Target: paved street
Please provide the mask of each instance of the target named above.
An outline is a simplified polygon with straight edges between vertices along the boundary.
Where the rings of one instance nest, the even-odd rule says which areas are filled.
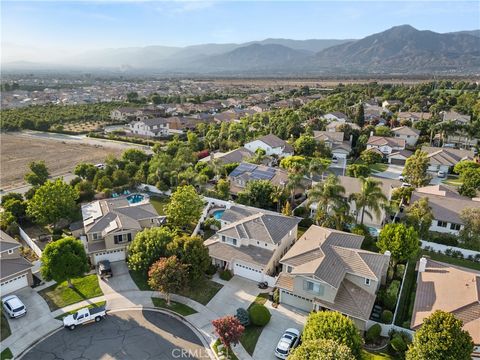
[[[375,177],[385,178],[397,180],[402,173],[404,167],[400,165],[395,165],[389,164],[387,169],[383,172],[378,172],[371,174]]]
[[[189,327],[172,317],[158,312],[135,310],[112,313],[104,320],[99,323],[94,323],[80,327],[72,331],[62,329],[38,344],[21,358],[25,360],[70,359],[80,358],[87,360],[110,359],[176,359],[180,358],[189,359],[209,359],[208,353],[203,346],[201,341]]]

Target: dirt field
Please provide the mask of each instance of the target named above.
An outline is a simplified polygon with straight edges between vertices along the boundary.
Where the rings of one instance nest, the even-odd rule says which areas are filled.
[[[103,161],[108,154],[113,154],[117,155],[121,154],[122,150],[113,148],[99,147],[84,144],[64,143],[60,141],[45,139],[34,139],[14,134],[0,134],[0,184],[2,189],[6,190],[23,184],[23,176],[27,171],[29,162],[36,160],[44,160],[48,168],[51,175],[62,175],[72,171],[77,163],[84,162],[98,163]]]

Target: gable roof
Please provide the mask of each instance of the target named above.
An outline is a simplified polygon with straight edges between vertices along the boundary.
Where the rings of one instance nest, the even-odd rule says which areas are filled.
[[[20,247],[20,243],[14,239],[9,235],[3,231],[1,229],[0,231],[0,252],[4,252],[10,250]]]
[[[214,157],[219,159],[223,164],[233,163],[237,162],[239,163],[250,157],[254,156],[254,153],[244,147],[241,147],[228,152]]]
[[[379,281],[383,274],[389,261],[388,256],[359,249],[365,237],[349,233],[323,227],[312,225],[282,258],[280,262],[289,265],[293,267],[291,274],[306,275],[312,276],[329,284],[338,290],[347,273]]]
[[[0,272],[1,276],[0,279],[4,279],[12,275],[22,272],[26,271],[32,268],[32,264],[24,258],[19,256],[20,257],[14,258],[4,259],[0,259]]]
[[[314,131],[314,135],[313,136],[315,140],[320,141],[318,140],[328,141],[334,143],[342,143],[344,138],[344,132],[332,131]]]
[[[453,314],[459,319],[463,321],[463,328],[468,331],[472,337],[475,344],[480,344],[480,273],[473,270],[455,266],[435,261],[427,258],[426,267],[424,272],[419,272],[417,279],[417,287],[411,323],[412,330],[420,327],[426,317],[436,310],[441,310],[449,312]]]
[[[388,146],[394,148],[398,147],[405,148],[406,142],[404,139],[396,138],[392,137],[374,136],[370,136],[368,140],[367,145],[376,146]]]
[[[474,156],[474,152],[470,150],[459,149],[445,148],[432,147],[428,146],[424,146],[421,150],[427,153],[427,156],[430,160],[430,165],[439,165],[454,166],[459,162],[463,160],[473,160]]]
[[[420,135],[420,131],[416,129],[409,127],[405,126],[402,126],[391,129],[393,130],[391,131],[396,134],[403,135],[418,136]]]
[[[340,183],[345,189],[345,197],[349,197],[351,194],[361,192],[362,183],[360,179],[347,176],[338,176]],[[402,183],[401,181],[395,179],[379,178],[374,178],[375,180],[380,182],[380,186],[384,195],[389,199],[393,189],[401,187]]]

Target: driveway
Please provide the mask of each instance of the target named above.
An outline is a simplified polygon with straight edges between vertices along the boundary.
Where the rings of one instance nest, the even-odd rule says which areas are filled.
[[[402,173],[404,168],[405,167],[401,165],[397,165],[389,164],[387,168],[384,172],[378,172],[371,174],[375,177],[385,178],[397,180]]]
[[[152,311],[130,310],[112,313],[104,320],[99,323],[89,324],[71,331],[64,329],[60,330],[36,345],[21,358],[25,360],[78,359],[90,360],[107,359],[133,359],[137,360],[148,359],[211,359],[198,336],[184,323],[168,315]]]
[[[239,276],[234,276],[227,282],[222,282],[224,285],[220,291],[214,296],[206,306],[220,317],[227,315],[235,315],[237,309],[241,307],[247,309],[249,306],[255,299],[258,294],[269,290],[260,290],[255,282]]]
[[[9,324],[12,334],[17,332],[23,329],[29,328],[31,324],[41,318],[46,318],[44,319],[49,320],[53,318],[50,313],[50,310],[46,302],[36,291],[29,287],[27,287],[20,290],[15,292],[15,293],[25,305],[27,310],[27,314],[22,317],[14,319],[8,319]]]
[[[277,309],[272,307],[269,300],[266,305],[269,309],[272,315],[269,323],[266,325],[261,334],[256,345],[253,356],[254,359],[271,360],[276,359],[274,353],[276,345],[286,329],[291,328],[296,328],[302,332],[306,319],[307,313],[289,306],[280,305]]]

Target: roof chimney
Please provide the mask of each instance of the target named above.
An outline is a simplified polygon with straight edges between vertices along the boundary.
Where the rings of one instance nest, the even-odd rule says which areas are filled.
[[[425,272],[427,263],[427,259],[424,257],[422,257],[419,261],[418,272]]]
[[[374,133],[372,130],[370,133],[370,137],[371,137],[375,134]]]
[[[384,255],[390,257],[391,256],[391,252],[388,250],[387,249],[384,253]]]

